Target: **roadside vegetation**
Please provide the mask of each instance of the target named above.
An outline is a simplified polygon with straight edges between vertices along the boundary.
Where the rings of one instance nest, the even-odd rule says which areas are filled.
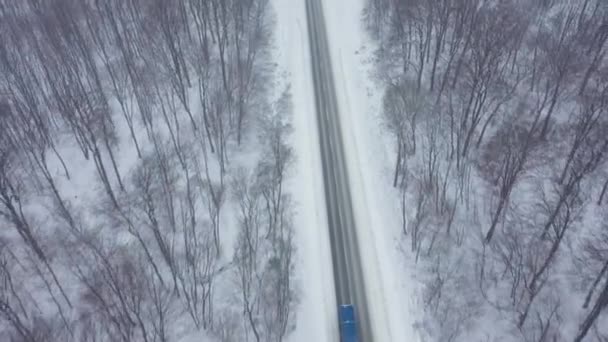
[[[296,258],[292,220],[293,206],[284,185],[294,157],[287,141],[290,133],[291,95],[288,87],[277,78],[272,60],[273,17],[268,0],[28,0],[0,2],[0,228],[0,340],[17,342],[186,341],[283,341],[294,328],[297,296],[294,268]]]
[[[608,57],[608,3],[602,0],[561,1],[512,0],[504,1],[448,0],[369,0],[363,17],[376,44],[374,77],[384,88],[382,115],[386,131],[391,135],[394,151],[394,185],[400,192],[404,241],[419,267],[424,290],[420,301],[426,311],[418,326],[428,341],[608,341]]]

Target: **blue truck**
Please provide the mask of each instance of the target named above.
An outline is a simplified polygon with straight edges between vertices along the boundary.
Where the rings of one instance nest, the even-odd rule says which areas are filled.
[[[340,333],[341,337],[341,342],[358,342],[357,324],[355,314],[355,307],[351,304],[346,305],[340,305],[339,310]]]

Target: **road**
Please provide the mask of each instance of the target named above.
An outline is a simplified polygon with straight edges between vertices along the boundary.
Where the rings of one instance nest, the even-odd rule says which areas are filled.
[[[346,166],[344,148],[341,130],[338,104],[334,82],[325,22],[322,9],[321,0],[306,0],[306,5],[316,110],[319,134],[321,158],[329,229],[336,298],[338,305],[347,304],[354,304],[356,311],[360,341],[374,341],[368,313],[364,279],[362,270],[349,184],[348,171]],[[336,307],[336,320],[338,310]]]

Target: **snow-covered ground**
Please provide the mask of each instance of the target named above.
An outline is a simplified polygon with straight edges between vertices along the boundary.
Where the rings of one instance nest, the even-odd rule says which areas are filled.
[[[298,309],[296,331],[289,337],[293,341],[337,341],[339,337],[336,316],[336,303],[325,204],[315,109],[305,5],[305,0],[272,0],[276,15],[275,39],[276,49],[275,60],[278,65],[278,70],[291,85],[294,113],[292,120],[294,128],[292,145],[296,153],[296,163],[289,184],[289,192],[294,194],[296,205],[295,227],[299,259],[297,265],[301,301]]]
[[[292,296],[294,287],[301,288],[301,340],[332,340],[337,328],[330,316],[335,306],[329,257],[322,200],[314,196],[322,194],[316,149],[314,113],[310,109],[312,89],[308,75],[306,36],[295,23],[304,24],[303,2],[300,12],[291,12],[288,0],[277,4],[279,26],[274,36],[279,49],[275,57],[281,72],[300,71],[275,81],[274,64],[269,60],[267,1],[247,1],[248,13],[204,22],[209,12],[193,2],[177,2],[183,6],[166,6],[161,0],[152,11],[146,2],[125,2],[108,0],[86,10],[63,2],[44,2],[38,6],[18,1],[7,5],[0,39],[5,53],[0,66],[6,72],[0,80],[3,93],[0,108],[0,341],[226,341],[277,341],[290,334],[294,318]],[[299,149],[298,173],[290,164],[291,151],[283,139],[289,134],[284,118],[293,113],[287,83],[294,87],[297,131],[290,143]],[[298,202],[298,246],[306,255],[292,250],[291,201],[294,196]],[[169,33],[151,28],[148,24],[176,18]],[[27,36],[15,28],[22,20],[35,22]],[[55,31],[57,23],[68,17],[70,29]],[[283,193],[283,170],[289,170],[289,189]],[[227,11],[243,9],[245,3],[236,1]],[[208,6],[226,10],[221,1]],[[210,45],[207,39],[212,32],[218,35]]]

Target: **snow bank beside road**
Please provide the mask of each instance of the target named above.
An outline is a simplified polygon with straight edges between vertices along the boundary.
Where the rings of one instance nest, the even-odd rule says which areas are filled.
[[[276,54],[274,59],[278,64],[278,71],[285,74],[286,80],[291,86],[294,111],[293,123],[294,129],[292,145],[296,153],[296,164],[288,185],[296,204],[295,227],[299,259],[297,266],[298,282],[300,286],[300,301],[295,332],[288,338],[292,341],[335,341],[339,340],[333,277],[323,185],[316,118],[314,104],[314,97],[305,6],[305,0],[273,0],[273,6],[276,12],[277,21],[275,31]]]

